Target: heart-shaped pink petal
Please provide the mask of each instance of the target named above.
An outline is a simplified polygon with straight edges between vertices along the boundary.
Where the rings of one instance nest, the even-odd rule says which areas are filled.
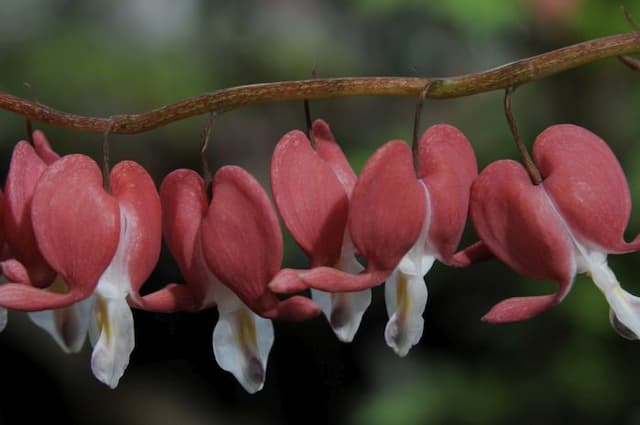
[[[302,297],[293,297],[281,302],[276,298],[267,285],[280,269],[283,253],[283,243],[278,221],[267,195],[258,182],[248,173],[238,166],[224,166],[214,176],[212,191],[212,201],[202,225],[202,246],[205,259],[213,273],[243,301],[254,312],[268,318],[283,317],[301,319],[317,315],[320,309],[309,299]]]
[[[287,227],[296,241],[311,259],[312,266],[333,265],[338,261],[347,219],[349,206],[347,194],[332,168],[328,164],[312,147],[308,139],[301,131],[295,130],[284,135],[277,145],[272,156],[271,169],[271,184],[276,206]],[[331,142],[323,141],[321,143],[325,145]]]
[[[418,238],[425,218],[426,208],[424,189],[417,179],[415,174],[411,149],[406,143],[396,140],[387,143],[378,149],[366,163],[356,184],[351,199],[348,223],[351,238],[358,252],[367,259],[367,267],[361,274],[353,275],[328,267],[318,267],[306,272],[300,273],[299,277],[310,287],[330,292],[358,291],[381,284],[391,273]],[[291,285],[291,278],[284,285]],[[278,287],[277,281],[272,287]]]
[[[7,242],[14,258],[22,264],[30,276],[26,283],[41,287],[48,286],[53,280],[56,274],[43,257],[38,247],[33,230],[31,211],[32,198],[37,183],[47,166],[43,160],[38,156],[32,146],[27,141],[20,141],[14,149],[5,186],[6,206],[3,225]]]
[[[92,294],[99,278],[110,262],[116,250],[120,233],[120,211],[116,199],[107,194],[103,188],[103,178],[99,167],[92,159],[83,155],[76,154],[63,157],[48,167],[42,175],[34,193],[31,212],[35,236],[41,251],[47,262],[66,280],[69,290],[65,297],[66,306]],[[59,300],[53,305],[42,306],[42,308],[62,307]]]
[[[418,161],[419,166],[418,174],[427,188],[429,195],[429,211],[430,223],[428,233],[428,243],[436,250],[436,254],[441,261],[448,263],[454,261],[452,257],[460,241],[467,217],[471,184],[477,175],[476,158],[470,143],[461,131],[451,125],[439,124],[431,127],[424,133],[419,142]]]
[[[137,293],[140,287],[150,275],[158,260],[160,252],[162,232],[161,209],[160,200],[152,178],[143,167],[132,161],[124,161],[117,164],[110,173],[112,195],[118,200],[123,217],[126,222],[120,224],[126,226],[120,237],[126,239],[119,242],[127,244],[125,248],[127,253],[125,268],[129,275],[132,292]]]
[[[500,259],[516,271],[535,279],[551,280],[558,283],[559,291],[551,297],[522,297],[504,301],[493,308],[484,319],[491,322],[506,322],[523,320],[550,308],[562,299],[570,288],[576,269],[576,265],[573,258],[573,247],[565,225],[548,198],[542,185],[534,186],[523,166],[513,160],[501,160],[493,163],[483,170],[473,184],[471,194],[470,207],[471,217],[478,236],[491,250]]]
[[[575,237],[591,246],[607,252],[616,253],[635,251],[640,248],[640,236],[631,245],[623,241],[623,234],[628,223],[631,211],[631,198],[626,178],[620,164],[607,144],[600,137],[585,129],[574,125],[564,124],[549,127],[536,138],[533,149],[533,157],[544,178],[544,187],[558,209],[570,227]]]
[[[163,235],[170,251],[177,263],[185,280],[185,284],[172,284],[151,294],[142,297],[143,305],[139,307],[152,311],[160,311],[169,312],[183,310],[191,311],[206,308],[215,304],[211,295],[211,276],[202,254],[200,238],[201,223],[207,211],[208,206],[204,182],[201,176],[193,170],[185,169],[180,169],[172,172],[165,177],[160,188],[160,197],[162,208],[163,224]]]

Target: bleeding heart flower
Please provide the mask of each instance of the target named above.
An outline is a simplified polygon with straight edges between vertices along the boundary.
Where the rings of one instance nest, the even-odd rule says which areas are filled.
[[[248,393],[255,393],[263,387],[266,374],[266,363],[274,338],[273,325],[270,319],[281,318],[304,319],[319,314],[318,308],[309,298],[293,297],[281,302],[268,288],[267,284],[279,270],[283,253],[282,239],[278,222],[267,195],[259,184],[249,173],[238,167],[226,166],[217,171],[212,184],[212,200],[209,206],[203,179],[192,170],[176,170],[165,178],[159,190],[165,218],[163,228],[165,239],[185,278],[186,284],[172,284],[161,290],[140,298],[140,308],[157,311],[200,310],[217,304],[220,316],[213,333],[213,347],[215,358],[221,368],[232,373]]]
[[[103,189],[103,179],[100,169],[94,161],[83,155],[70,155],[57,160],[44,170],[35,188],[30,209],[34,235],[43,258],[63,278],[66,285],[66,292],[56,292],[19,283],[10,283],[0,286],[0,304],[16,310],[35,311],[65,307],[93,296],[93,300],[83,317],[85,323],[90,310],[93,312],[89,334],[93,344],[92,369],[98,379],[114,389],[126,367],[134,344],[133,319],[125,298],[130,294],[134,295],[155,266],[159,254],[161,238],[161,211],[158,195],[152,180],[143,168],[130,161],[121,162],[113,168],[110,178],[112,195]]]
[[[298,275],[298,279],[291,277],[272,283],[272,288],[282,291],[300,290],[300,280],[310,287],[327,291],[357,291],[377,285],[388,279],[385,291],[387,309],[390,319],[385,330],[385,339],[398,355],[403,356],[419,341],[423,331],[423,313],[426,306],[427,292],[423,278],[436,258],[447,264],[466,265],[453,255],[462,233],[466,219],[469,188],[477,172],[476,162],[470,143],[460,131],[449,125],[435,125],[425,132],[419,143],[417,178],[410,147],[402,141],[391,141],[379,148],[365,165],[353,191],[349,210],[348,223],[351,238],[358,252],[367,259],[367,268],[359,275],[351,275],[329,267],[318,267]]]
[[[45,169],[60,157],[50,147],[49,143],[41,131],[34,131],[33,136],[33,146],[25,141],[19,142],[14,149],[6,182],[6,211],[2,221],[6,235],[9,254],[8,259],[0,263],[3,273],[9,281],[41,288],[47,287],[53,291],[62,292],[66,291],[66,284],[51,267],[43,257],[38,247],[34,234],[31,215],[31,203],[36,184]],[[64,352],[76,352],[81,349],[87,334],[88,323],[87,319],[91,301],[85,300],[65,307],[28,313],[29,318],[38,326],[48,332]]]
[[[315,149],[303,132],[297,130],[289,132],[280,140],[273,153],[271,167],[271,185],[275,203],[281,216],[296,242],[309,257],[312,267],[328,266],[352,274],[358,274],[363,268],[355,257],[356,253],[347,228],[349,200],[357,179],[344,154],[336,142],[327,124],[321,120],[316,120],[312,127],[315,144]],[[371,302],[371,289],[348,293],[329,293],[312,289],[312,298],[322,309],[338,338],[346,343],[352,341],[365,311]],[[287,276],[280,273],[271,284],[278,286],[277,280]]]
[[[631,204],[628,186],[623,172],[613,153],[604,141],[586,129],[572,125],[556,125],[546,129],[536,139],[533,149],[533,158],[543,177],[543,182],[537,186],[533,184],[523,166],[512,160],[496,161],[484,169],[473,185],[471,196],[471,216],[478,235],[497,257],[515,270],[531,278],[555,281],[559,287],[558,293],[548,295],[511,298],[498,303],[482,319],[491,323],[505,323],[526,320],[551,308],[562,300],[569,291],[577,273],[588,273],[605,296],[612,310],[612,321],[617,330],[630,331],[637,338],[640,334],[640,299],[623,290],[606,261],[607,254],[631,252],[640,249],[640,236],[630,244],[623,241],[623,233],[630,217]]]

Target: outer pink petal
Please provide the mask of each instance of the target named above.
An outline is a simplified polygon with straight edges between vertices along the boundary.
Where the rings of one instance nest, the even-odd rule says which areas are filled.
[[[407,144],[401,141],[391,141],[379,148],[364,166],[353,193],[348,223],[352,239],[360,254],[368,259],[367,271],[392,271],[418,238],[426,213],[424,190],[415,175],[411,150]]]
[[[294,297],[281,303],[269,289],[267,285],[279,270],[283,253],[283,243],[277,218],[266,193],[255,179],[243,169],[233,166],[225,166],[217,172],[213,182],[213,199],[202,225],[202,247],[206,261],[213,273],[241,299],[254,312],[268,318],[283,317],[300,319],[315,315],[320,311],[311,300],[300,297]]]
[[[55,277],[55,273],[43,257],[38,248],[34,234],[31,215],[31,207],[33,194],[37,183],[47,166],[36,153],[31,145],[25,141],[20,141],[14,149],[6,182],[5,191],[6,201],[3,226],[6,234],[6,240],[16,260],[22,263],[30,275],[29,281],[40,288],[49,285]]]
[[[19,283],[24,284],[31,285],[32,283],[28,272],[22,263],[14,259],[8,259],[8,260],[0,262],[0,267],[2,274],[6,277],[9,282]]]
[[[381,284],[391,273],[418,238],[425,218],[426,210],[424,190],[415,175],[411,150],[407,144],[401,141],[391,141],[379,148],[365,165],[354,189],[351,200],[348,222],[351,238],[359,253],[367,259],[367,269],[358,275],[352,275],[326,267],[317,268],[298,275],[310,287],[321,290],[335,292],[357,291]]]
[[[494,324],[509,323],[527,320],[540,314],[550,309],[559,303],[562,299],[556,294],[549,295],[522,297],[516,297],[504,300],[491,308],[491,310],[482,317],[482,321]]]
[[[110,262],[116,250],[120,232],[120,213],[117,201],[104,191],[101,171],[95,162],[87,156],[74,154],[62,158],[49,166],[40,179],[34,193],[32,204],[32,217],[36,239],[44,257],[55,270],[62,275],[69,287],[69,297],[75,301],[86,297],[92,293],[96,286],[99,278]],[[61,303],[57,302],[47,308],[61,307]]]
[[[165,177],[160,188],[160,196],[163,214],[163,234],[168,247],[178,264],[186,283],[182,289],[175,287],[161,290],[156,294],[159,298],[166,296],[170,297],[179,292],[180,296],[175,299],[176,303],[186,302],[182,309],[190,310],[208,307],[213,304],[209,301],[213,297],[207,296],[210,292],[209,271],[201,252],[200,243],[200,231],[201,223],[207,211],[208,205],[204,182],[200,175],[192,170],[180,169],[174,171]],[[191,292],[192,301],[183,293],[187,290]],[[150,302],[151,294],[143,298]]]
[[[127,270],[130,277],[133,292],[137,293],[140,287],[148,278],[156,264],[160,253],[162,233],[161,208],[159,196],[152,179],[143,167],[132,161],[124,161],[117,164],[112,170],[110,175],[112,195],[116,198],[124,214],[126,221],[125,237],[128,245]]]
[[[279,272],[269,284],[270,289],[277,293],[291,293],[303,291],[309,286],[308,282],[312,282],[314,288],[329,292],[359,291],[381,284],[390,274],[386,271],[373,271],[361,273],[357,275],[350,274],[334,268],[328,267],[316,267],[309,270],[284,269]]]
[[[170,313],[181,311],[192,311],[198,309],[199,304],[194,297],[192,292],[189,286],[185,284],[177,284],[171,283],[163,288],[150,294],[129,300],[131,306],[153,312]]]
[[[336,175],[350,197],[357,180],[357,176],[350,165],[340,146],[336,143],[335,139],[328,125],[325,121],[319,119],[314,121],[312,126],[312,130],[316,144],[316,151],[321,158],[328,164]]]
[[[543,176],[545,188],[578,239],[611,252],[627,252],[640,248],[640,237],[632,244],[626,244],[623,239],[623,234],[629,220],[631,209],[631,200],[628,185],[622,169],[614,154],[603,140],[588,130],[574,125],[565,124],[549,127],[538,136],[534,144],[533,153],[534,159]]]
[[[37,130],[33,132],[33,144],[36,152],[39,157],[48,165],[54,162],[61,157],[51,148],[49,143],[46,137],[42,131]]]
[[[494,254],[513,269],[531,278],[550,280],[558,283],[560,291],[550,298],[529,297],[507,300],[492,309],[492,314],[484,318],[488,321],[497,316],[501,322],[522,320],[551,307],[561,300],[569,290],[575,273],[572,245],[565,227],[547,199],[542,185],[534,186],[524,168],[517,162],[510,160],[500,160],[489,165],[474,182],[471,193],[471,215],[475,229],[480,238],[491,250]],[[513,307],[517,305],[522,311]]]
[[[423,135],[419,144],[419,174],[429,192],[431,221],[428,232],[428,242],[437,249],[436,255],[445,263],[449,263],[453,261],[452,257],[460,240],[466,222],[471,184],[477,175],[476,159],[471,145],[462,132],[450,125],[441,124],[430,127]]]
[[[304,133],[296,130],[284,135],[274,150],[271,165],[271,183],[274,200],[280,214],[295,240],[311,259],[313,266],[335,264],[339,259],[348,213],[349,204],[346,191],[331,168],[313,149]]]

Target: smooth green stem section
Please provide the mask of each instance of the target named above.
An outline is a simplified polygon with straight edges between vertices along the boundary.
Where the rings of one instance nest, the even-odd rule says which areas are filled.
[[[111,126],[110,132],[114,134],[133,134],[148,131],[186,118],[211,112],[224,112],[244,106],[284,101],[355,96],[419,96],[427,83],[432,82],[428,95],[429,98],[450,98],[467,96],[490,91],[499,90],[533,81],[601,59],[640,52],[640,31],[595,39],[559,49],[511,63],[483,72],[446,78],[365,77],[315,79],[257,84],[234,87],[193,97],[143,113],[112,116],[108,118],[87,117],[58,111],[40,103],[0,92],[0,109],[10,111],[32,120],[59,127],[89,132],[104,132]]]

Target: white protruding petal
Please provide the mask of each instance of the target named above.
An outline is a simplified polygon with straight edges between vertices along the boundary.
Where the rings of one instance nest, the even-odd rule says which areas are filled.
[[[127,212],[121,207],[120,214],[120,237],[117,249],[111,262],[100,277],[96,288],[94,309],[89,334],[91,343],[94,347],[91,360],[91,367],[96,378],[112,388],[116,387],[128,364],[130,356],[135,344],[133,316],[126,299],[132,291],[129,270],[129,250],[132,238],[137,237],[129,230]]]
[[[385,299],[389,320],[385,329],[385,338],[387,345],[393,349],[396,354],[402,357],[406,356],[411,348],[418,343],[423,333],[424,323],[423,314],[426,308],[428,293],[423,277],[427,274],[435,261],[436,257],[426,251],[432,249],[428,240],[428,232],[431,220],[430,196],[426,187],[420,180],[424,190],[427,214],[424,219],[420,235],[412,247],[404,256],[385,284]]]
[[[274,340],[274,332],[272,322],[257,315],[250,310],[232,293],[228,290],[216,290],[217,299],[220,315],[213,333],[213,349],[216,361],[221,368],[229,372],[234,376],[247,392],[252,394],[262,389],[266,375],[267,359]],[[237,308],[229,308],[230,305]]]
[[[640,297],[635,296],[624,290],[621,286],[613,272],[609,267],[605,258],[599,258],[600,261],[592,261],[588,263],[589,269],[587,270],[596,285],[604,295],[609,304],[615,319],[610,319],[615,330],[623,336],[629,338],[629,331],[634,335],[637,340],[640,336]],[[618,328],[619,324],[623,325],[623,328]],[[619,323],[615,323],[616,319]]]
[[[96,299],[92,324],[92,339],[95,343],[91,360],[92,370],[96,378],[111,388],[115,388],[123,374],[129,362],[130,355],[133,350],[135,342],[134,335],[133,316],[124,294],[120,297],[107,297],[97,294]]]
[[[7,324],[8,318],[8,314],[6,309],[4,308],[0,308],[0,332],[2,332],[5,328]]]
[[[360,325],[364,313],[371,302],[371,289],[355,292],[329,293],[312,289],[311,292],[313,300],[319,305],[339,340],[343,342],[351,342],[353,339]],[[349,257],[342,257],[339,261],[335,268],[351,274],[358,274],[364,269],[352,253]]]
[[[77,353],[82,349],[89,328],[90,318],[94,300],[91,297],[64,308],[34,312],[28,312],[29,318],[39,327],[51,335],[54,340],[65,353]]]
[[[411,348],[418,343],[423,333],[424,321],[422,315],[426,307],[427,299],[427,289],[421,276],[406,274],[399,270],[395,270],[387,281],[385,287],[385,297],[387,309],[390,318],[385,329],[385,338],[387,345],[393,349],[395,353],[401,357],[406,356]]]

